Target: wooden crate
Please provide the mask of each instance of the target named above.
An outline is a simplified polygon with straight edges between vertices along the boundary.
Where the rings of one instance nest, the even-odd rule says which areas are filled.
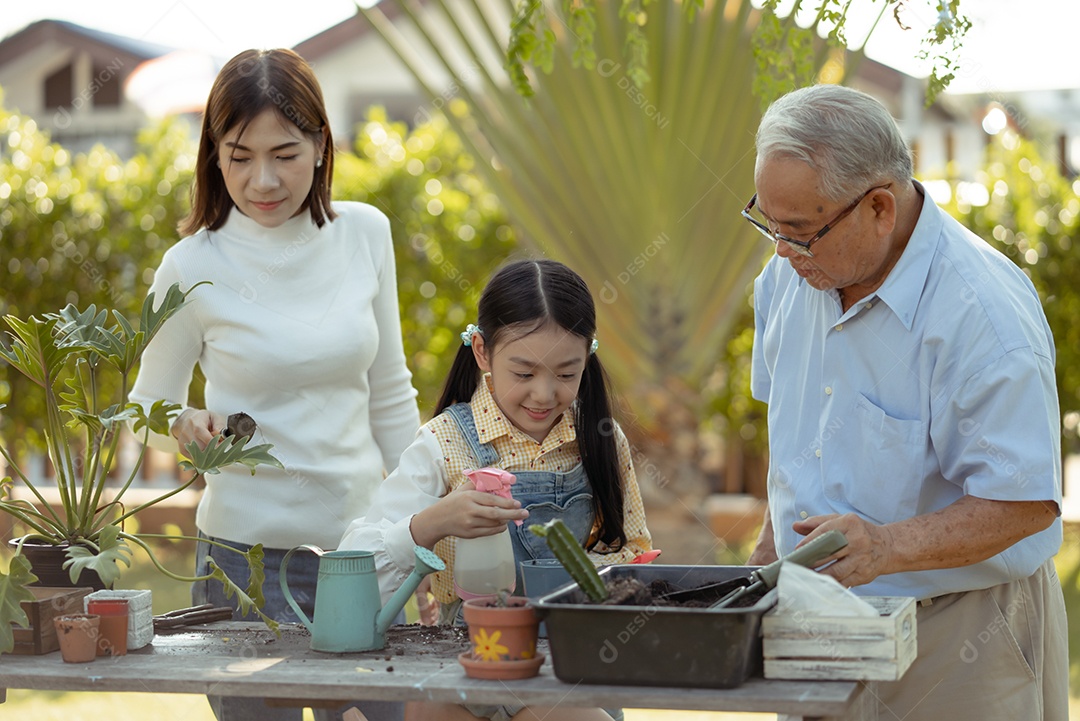
[[[53,621],[58,616],[83,612],[83,598],[94,590],[89,587],[68,588],[54,587],[36,587],[32,586],[28,588],[34,595],[36,600],[20,602],[21,607],[26,613],[31,626],[25,629],[14,627],[14,647],[12,653],[22,655],[39,655],[58,650],[59,646]]]
[[[916,600],[910,597],[863,597],[882,614],[878,618],[862,617],[817,617],[801,613],[780,616],[775,608],[763,617],[762,627],[765,678],[800,680],[899,680],[917,655]]]

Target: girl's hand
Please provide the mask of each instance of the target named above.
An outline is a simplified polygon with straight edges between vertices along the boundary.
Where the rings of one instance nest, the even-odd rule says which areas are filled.
[[[505,529],[508,522],[527,519],[528,510],[522,509],[519,501],[500,497],[493,494],[476,491],[473,483],[469,481],[445,496],[432,506],[416,514],[411,521],[410,528],[414,541],[421,546],[432,548],[436,542],[448,536],[471,538],[494,535]]]
[[[183,453],[187,445],[194,440],[200,449],[205,449],[210,442],[227,427],[227,419],[222,415],[205,410],[189,408],[178,417],[171,428],[171,435],[176,438]]]
[[[414,594],[416,599],[419,616],[419,624],[426,626],[432,626],[437,625],[438,621],[440,604],[435,600],[431,590],[431,576],[429,575],[424,577]]]

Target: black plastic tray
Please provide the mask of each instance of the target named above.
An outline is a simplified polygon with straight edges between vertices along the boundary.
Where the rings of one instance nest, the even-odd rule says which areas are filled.
[[[777,602],[774,590],[750,607],[721,609],[644,606],[603,606],[584,603],[585,594],[573,583],[534,601],[532,605],[546,623],[555,677],[571,683],[718,688],[733,688],[760,671],[762,662],[761,617]],[[634,577],[647,585],[658,578],[685,589],[748,576],[756,567],[732,566],[620,565],[601,570],[601,577]]]

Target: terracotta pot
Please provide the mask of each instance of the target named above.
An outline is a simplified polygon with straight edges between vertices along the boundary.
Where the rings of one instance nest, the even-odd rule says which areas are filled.
[[[97,646],[97,656],[121,656],[127,653],[128,622],[129,614],[128,600],[115,598],[109,599],[87,599],[87,612],[100,615],[100,635]]]
[[[128,619],[127,648],[129,652],[143,647],[150,643],[154,635],[152,604],[152,591],[145,589],[123,589],[119,590],[100,590],[89,594],[83,602],[85,611],[87,605],[92,601],[104,599],[122,599],[128,602]]]
[[[99,630],[100,617],[94,614],[72,614],[55,617],[54,624],[63,661],[70,663],[86,663],[95,660]]]
[[[58,587],[70,588],[77,587],[88,587],[98,590],[104,589],[105,585],[95,571],[85,569],[81,572],[77,583],[72,583],[69,570],[63,568],[63,564],[67,559],[68,544],[53,545],[45,543],[28,541],[23,546],[21,552],[31,564],[31,570],[38,579],[34,586]],[[13,551],[18,545],[19,539],[10,539],[7,544]]]
[[[472,649],[458,658],[469,676],[479,678],[509,679],[530,677],[537,674],[545,657],[536,653],[539,619],[524,597],[511,597],[504,608],[497,606],[495,601],[484,599],[475,599],[463,602],[463,614],[468,627]]]

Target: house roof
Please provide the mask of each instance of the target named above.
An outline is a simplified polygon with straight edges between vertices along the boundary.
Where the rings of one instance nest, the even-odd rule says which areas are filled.
[[[372,31],[372,27],[359,12],[335,25],[297,44],[293,49],[298,54],[309,62],[315,62],[319,59],[360,38]],[[391,22],[403,13],[398,3],[385,3],[379,2],[378,7]],[[421,0],[421,6],[426,1]]]
[[[5,38],[0,43],[0,66],[8,63],[44,43],[51,41],[87,52],[95,60],[105,65],[119,61],[124,65],[132,67],[143,61],[161,56],[173,50],[174,48],[110,33],[59,20],[40,20]]]
[[[900,98],[905,81],[915,78],[893,67],[870,58],[863,54],[858,57],[855,77],[864,82],[868,83],[888,97]],[[944,121],[953,121],[957,120],[957,114],[951,107],[947,107],[949,102],[947,96],[939,96],[937,100],[925,111],[929,116],[938,118]]]

